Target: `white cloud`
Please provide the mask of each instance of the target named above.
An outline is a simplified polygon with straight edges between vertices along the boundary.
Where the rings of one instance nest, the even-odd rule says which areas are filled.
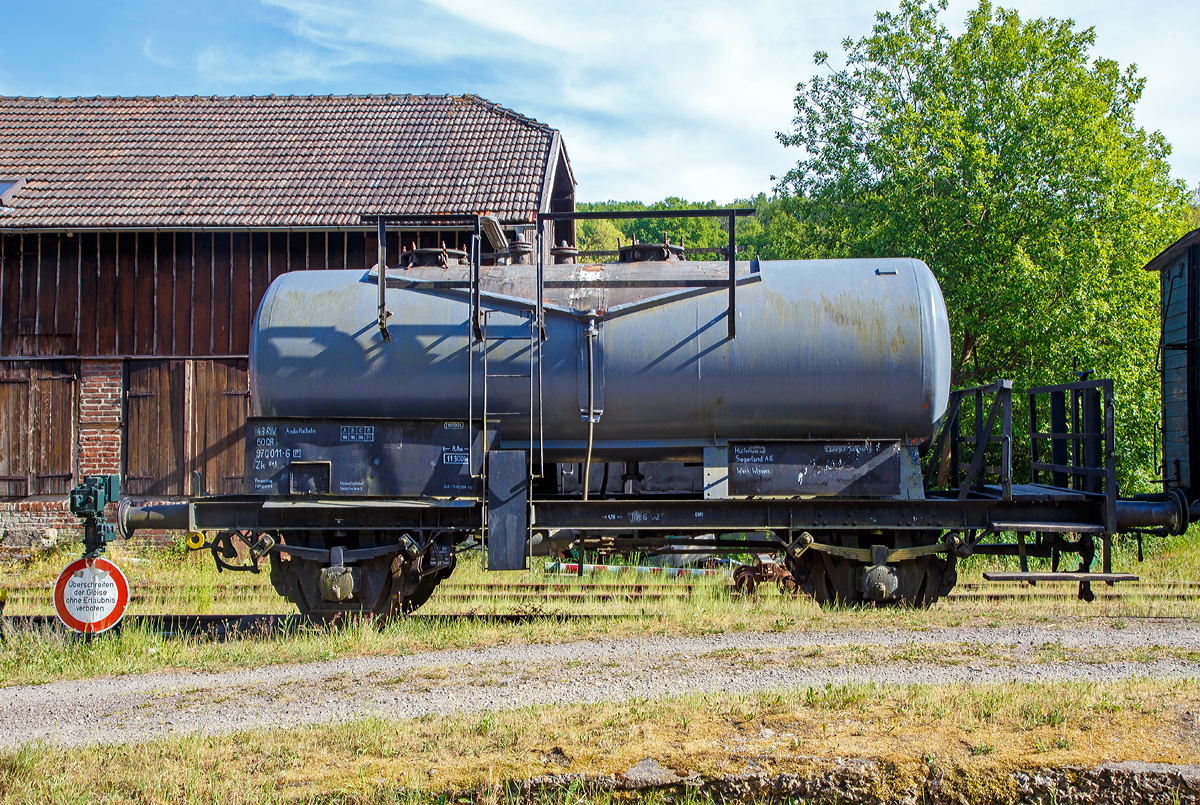
[[[269,60],[270,70],[234,61],[229,54],[208,53],[208,67],[222,63],[227,73],[279,75],[288,64],[297,77],[335,72],[346,64],[374,63],[449,70],[464,84],[456,90],[477,93],[562,129],[583,198],[683,195],[724,200],[769,189],[769,175],[785,170],[790,158],[774,140],[775,131],[789,127],[795,82],[807,76],[813,51],[820,43],[814,35],[834,22],[869,24],[870,12],[813,10],[780,0],[745,6],[719,0],[569,4],[547,1],[436,0],[365,4],[330,0],[266,0],[291,15],[287,28],[320,55],[307,59]],[[396,91],[422,91],[430,88],[409,86]]]
[[[176,66],[171,62],[153,51],[153,36],[148,36],[143,40],[141,51],[143,56],[147,59],[161,66],[170,67]]]
[[[212,47],[201,58],[201,71],[219,82],[244,87],[247,81],[362,79],[365,70],[385,67],[390,78],[417,82],[391,89],[398,92],[452,91],[477,93],[562,129],[583,200],[615,198],[653,200],[670,195],[726,201],[771,189],[770,175],[783,173],[799,156],[776,143],[775,132],[790,129],[795,84],[813,74],[812,53],[819,48],[839,55],[841,39],[869,33],[877,6],[864,0],[836,5],[774,0],[740,4],[727,0],[679,0],[564,3],[559,0],[263,0],[286,13],[296,46],[252,58]],[[1074,16],[1081,25],[1097,25],[1096,54],[1138,63],[1150,82],[1139,116],[1144,126],[1162,129],[1176,146],[1176,165],[1200,179],[1200,144],[1192,145],[1191,131],[1197,88],[1182,60],[1186,27],[1174,23],[1182,4],[1153,12],[1110,10],[1082,0],[1015,0],[1023,16]],[[975,0],[954,0],[944,18],[953,29],[960,26]]]
[[[342,69],[355,61],[339,53],[332,56],[297,48],[283,48],[249,56],[238,50],[210,44],[197,58],[197,70],[205,82],[240,92],[242,87],[267,85],[279,82],[312,81],[327,82],[340,78]]]

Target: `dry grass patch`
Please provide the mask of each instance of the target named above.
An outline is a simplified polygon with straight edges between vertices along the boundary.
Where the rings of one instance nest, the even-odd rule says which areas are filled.
[[[960,626],[1000,626],[1048,622],[1064,628],[1100,618],[1121,625],[1143,618],[1200,619],[1200,600],[1174,600],[1134,596],[1090,604],[1072,599],[1041,601],[944,600],[931,609],[820,607],[807,598],[786,596],[766,585],[752,598],[735,595],[727,578],[714,577],[673,580],[654,576],[574,577],[546,576],[543,572],[488,574],[466,554],[452,578],[441,587],[417,618],[393,621],[380,628],[366,621],[331,629],[308,628],[290,636],[239,636],[221,644],[197,637],[165,640],[149,630],[127,625],[119,635],[104,635],[89,647],[53,631],[6,630],[7,640],[0,648],[0,686],[163,670],[218,670],[359,656],[372,656],[508,644],[547,644],[594,638],[701,635],[745,631],[918,630]],[[266,574],[216,573],[207,554],[121,545],[113,550],[114,559],[126,569],[135,595],[140,589],[148,596],[130,606],[130,614],[271,613],[293,609],[270,586]],[[1200,578],[1200,541],[1191,536],[1148,541],[1148,563],[1136,565],[1133,544],[1122,544],[1116,554],[1117,569],[1139,571],[1150,580]],[[599,585],[635,584],[652,593],[691,587],[691,594],[641,598],[615,595],[599,600],[558,600],[551,594],[541,601],[490,592],[461,599],[452,592],[498,581],[511,584],[549,581],[570,591],[596,590]],[[5,614],[50,614],[49,586],[67,560],[74,558],[77,546],[66,546],[56,554],[44,555],[21,567],[0,570],[0,589],[15,585],[44,586],[44,596],[10,597]],[[977,557],[961,564],[960,581],[970,584],[987,567],[1008,567],[1014,560]],[[478,613],[522,613],[534,616],[522,623],[510,624],[450,617],[471,610]],[[593,615],[595,619],[561,620],[563,614]],[[911,661],[920,661],[920,648],[910,649]]]
[[[990,685],[949,688],[855,684],[747,696],[711,695],[582,706],[565,706],[401,721],[373,718],[340,725],[161,740],[139,745],[70,749],[37,744],[0,755],[0,803],[99,801],[151,803],[200,802],[256,803],[314,801],[363,802],[427,800],[446,790],[470,791],[542,775],[577,772],[619,774],[649,756],[677,772],[711,778],[756,767],[768,773],[801,772],[832,757],[871,757],[896,767],[895,784],[902,785],[905,773],[934,763],[964,779],[1002,779],[1004,771],[1020,767],[1083,766],[1127,759],[1168,762],[1191,761],[1200,753],[1200,689],[1195,681],[1164,682],[1133,681],[1123,684]]]

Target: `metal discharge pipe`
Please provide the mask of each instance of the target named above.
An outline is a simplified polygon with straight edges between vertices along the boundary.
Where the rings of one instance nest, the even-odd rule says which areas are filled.
[[[583,476],[583,501],[589,500],[590,480],[590,469],[594,444],[595,400],[594,340],[598,335],[594,319],[589,319],[588,328],[585,334],[587,339],[587,388],[588,408],[587,413],[588,429],[586,453]]]
[[[378,284],[378,325],[381,336],[385,341],[390,341],[391,337],[387,327],[387,320],[390,315],[386,309],[386,230],[385,219],[380,215],[377,226],[378,242],[378,257],[377,266],[379,279]]]

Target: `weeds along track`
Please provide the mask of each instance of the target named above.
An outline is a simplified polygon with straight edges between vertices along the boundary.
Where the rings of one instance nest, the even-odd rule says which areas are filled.
[[[522,583],[448,582],[441,585],[430,602],[431,613],[419,613],[411,617],[418,620],[487,620],[505,624],[540,620],[587,620],[640,617],[641,613],[625,611],[572,611],[571,607],[648,603],[699,601],[714,594],[743,597],[732,589],[683,582],[663,584],[576,581],[569,579]],[[223,602],[225,610],[244,598],[250,606],[275,592],[265,584],[240,582],[187,585],[151,582],[135,585],[130,603],[162,608],[161,614],[131,613],[125,619],[126,624],[142,624],[170,635],[284,634],[302,628],[313,628],[313,623],[293,613],[240,614],[195,614],[197,601]],[[952,607],[957,603],[1014,601],[1036,603],[1074,600],[1079,590],[1076,583],[1011,584],[982,582],[961,584],[939,605]],[[50,590],[46,584],[24,582],[6,586],[8,614],[2,620],[8,628],[58,628],[57,620],[51,613]],[[1092,586],[1097,602],[1129,600],[1150,601],[1200,601],[1200,582],[1182,581],[1127,582],[1111,588],[1099,583]]]
[[[448,582],[439,586],[432,601],[445,603],[487,600],[530,602],[592,603],[646,601],[683,601],[693,598],[699,590],[695,584],[595,583],[566,581],[520,583]],[[945,599],[951,601],[988,600],[1051,600],[1076,598],[1078,586],[1075,582],[1044,582],[1037,584],[985,583],[961,583]],[[214,601],[235,601],[241,597],[275,593],[270,587],[254,583],[202,584],[139,583],[131,593],[130,603],[145,603],[170,598],[193,600],[200,596],[211,595]],[[1161,581],[1157,582],[1124,582],[1110,588],[1097,581],[1092,588],[1098,600],[1119,600],[1127,598],[1175,600],[1200,600],[1200,581]],[[49,605],[50,588],[45,584],[22,582],[1,587],[8,593],[8,607]],[[731,587],[728,594],[739,596]],[[703,591],[711,594],[711,586]]]
[[[128,615],[111,631],[118,632],[125,626],[160,632],[162,637],[207,637],[219,640],[237,636],[246,637],[287,636],[303,630],[327,628],[323,624],[297,614],[249,614],[245,615]],[[537,613],[488,613],[464,612],[444,615],[410,615],[409,620],[433,622],[438,621],[473,620],[500,623],[521,623],[535,620],[568,621],[631,617],[627,615],[611,615],[576,613],[549,614]],[[0,617],[0,646],[7,630],[65,630],[55,615],[16,615]]]
[[[544,583],[444,583],[437,589],[434,600],[444,603],[488,600],[502,600],[508,602],[553,602],[594,603],[642,601],[682,601],[690,599],[696,591],[692,584],[662,585],[603,583],[577,583],[568,581]],[[230,602],[248,596],[275,595],[273,588],[259,584],[243,583],[200,585],[187,585],[160,583],[131,584],[130,603],[150,603],[166,599],[195,600],[201,596],[211,595],[214,601]],[[8,594],[8,605],[14,608],[50,606],[50,588],[45,584],[21,583],[4,587]]]

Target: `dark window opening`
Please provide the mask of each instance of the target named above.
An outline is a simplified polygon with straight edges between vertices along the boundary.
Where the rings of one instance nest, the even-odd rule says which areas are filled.
[[[25,179],[18,177],[10,177],[0,176],[0,206],[9,206],[11,197],[25,185]]]

